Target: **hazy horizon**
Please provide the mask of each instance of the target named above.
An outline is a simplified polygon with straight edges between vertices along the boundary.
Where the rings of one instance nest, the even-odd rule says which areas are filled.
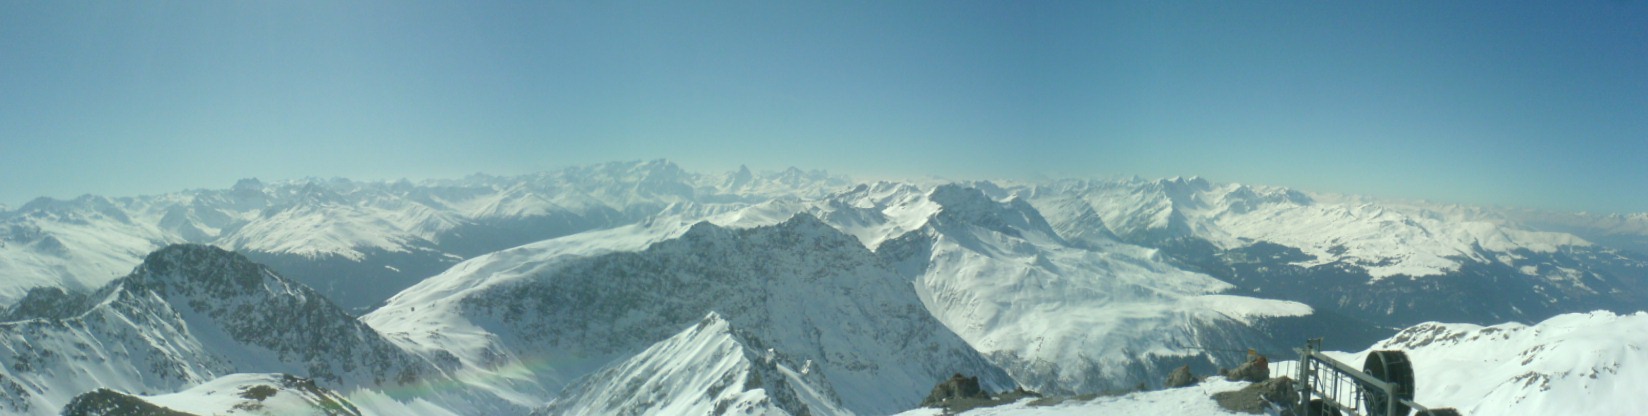
[[[228,187],[241,178],[343,177],[358,180],[454,178],[473,173],[513,175],[610,161],[668,159],[696,172],[795,167],[879,178],[1029,179],[1044,176],[1202,176],[1210,180],[1407,200],[1604,213],[1648,213],[1648,14],[1642,1],[1515,5],[1473,1],[1393,4],[1213,3],[1132,4],[944,2],[847,5],[779,2],[690,5],[305,3],[59,4],[11,2],[0,10],[0,142],[0,202],[15,208],[36,197],[130,196]]]

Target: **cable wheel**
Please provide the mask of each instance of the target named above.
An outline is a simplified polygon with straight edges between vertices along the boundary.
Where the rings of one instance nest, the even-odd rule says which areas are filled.
[[[1384,391],[1370,386],[1365,386],[1364,403],[1369,416],[1401,415],[1407,416],[1412,409],[1395,398],[1412,401],[1414,392],[1414,379],[1412,365],[1402,351],[1376,351],[1368,355],[1364,363],[1363,371],[1377,379],[1388,382],[1397,383],[1395,394],[1396,398],[1387,397]],[[1394,413],[1386,413],[1394,407]]]

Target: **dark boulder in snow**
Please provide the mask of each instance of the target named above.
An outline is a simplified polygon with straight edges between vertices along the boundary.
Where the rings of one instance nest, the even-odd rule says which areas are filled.
[[[1255,356],[1247,362],[1231,370],[1225,375],[1228,381],[1237,381],[1261,382],[1270,378],[1268,364],[1268,360],[1262,356]]]
[[[1190,370],[1189,365],[1184,365],[1171,372],[1164,383],[1164,388],[1173,388],[1184,387],[1194,385],[1199,381]]]
[[[980,386],[978,377],[966,377],[958,373],[936,385],[929,396],[921,402],[921,407],[940,407],[950,403],[966,399],[989,400],[989,396]]]

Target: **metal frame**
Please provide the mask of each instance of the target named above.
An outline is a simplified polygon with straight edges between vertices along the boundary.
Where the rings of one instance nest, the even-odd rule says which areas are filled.
[[[1428,408],[1412,401],[1396,397],[1397,383],[1383,381],[1320,352],[1321,338],[1307,340],[1306,346],[1297,350],[1300,354],[1298,372],[1294,384],[1299,397],[1299,402],[1294,404],[1295,414],[1304,415],[1313,396],[1321,399],[1324,403],[1350,415],[1371,416],[1398,416],[1397,406],[1388,406],[1385,415],[1372,415],[1360,407],[1369,390],[1376,390],[1408,407],[1415,412],[1429,412]]]

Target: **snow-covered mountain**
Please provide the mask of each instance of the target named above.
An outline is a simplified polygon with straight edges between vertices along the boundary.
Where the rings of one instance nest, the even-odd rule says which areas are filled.
[[[35,288],[18,304],[6,310],[0,326],[0,355],[8,365],[0,369],[0,402],[7,412],[26,414],[54,414],[76,395],[99,388],[137,394],[173,392],[236,372],[278,372],[303,375],[337,386],[393,386],[415,383],[437,371],[414,355],[405,353],[317,293],[239,255],[208,246],[172,245],[151,254],[131,273],[86,296],[51,288]]]
[[[1095,237],[1078,246],[1059,236],[1035,208],[1021,199],[992,200],[979,189],[950,184],[929,188],[907,184],[877,183],[832,196],[814,208],[818,215],[855,235],[912,281],[929,311],[1024,386],[1044,392],[1092,392],[1125,389],[1141,383],[1156,384],[1167,370],[1188,363],[1205,373],[1239,364],[1246,347],[1285,351],[1270,335],[1255,330],[1254,321],[1312,315],[1311,308],[1300,303],[1221,294],[1234,287],[1207,275],[1185,271],[1157,259],[1156,250]]]
[[[1427,320],[1492,323],[1514,320],[1538,320],[1560,313],[1595,309],[1638,310],[1647,294],[1648,256],[1617,246],[1600,245],[1565,231],[1529,224],[1513,211],[1449,205],[1375,200],[1361,197],[1307,193],[1284,188],[1214,183],[1198,178],[1063,181],[1009,187],[1001,193],[1022,196],[1043,212],[1059,233],[1081,242],[1113,234],[1124,241],[1162,249],[1164,254],[1187,268],[1204,272],[1238,286],[1239,291],[1298,301],[1323,309],[1386,326],[1403,326]],[[1621,229],[1625,235],[1648,235]]]
[[[311,179],[269,184],[253,179],[242,180],[227,190],[193,190],[154,196],[118,198],[87,196],[68,201],[41,198],[13,211],[0,211],[0,277],[0,305],[15,302],[31,287],[52,286],[88,293],[122,275],[148,253],[166,245],[185,242],[215,245],[242,253],[316,289],[354,313],[364,312],[399,291],[468,257],[554,237],[632,223],[679,204],[722,205],[733,208],[782,197],[816,197],[849,183],[843,178],[795,169],[757,174],[745,168],[728,174],[694,174],[663,160],[574,167],[554,172],[508,177],[476,175],[457,180],[358,182],[341,179]]]
[[[1014,382],[928,313],[910,284],[856,240],[806,214],[797,214],[781,223],[750,228],[730,228],[707,222],[691,223],[656,221],[647,225],[551,240],[472,259],[401,293],[363,320],[413,351],[428,355],[451,354],[465,367],[470,382],[500,391],[499,396],[527,401],[549,397],[612,362],[623,362],[715,311],[738,330],[745,346],[770,349],[793,363],[811,362],[819,388],[834,392],[844,410],[867,414],[891,413],[912,406],[926,394],[931,382],[956,372],[977,374],[995,389],[1009,388]],[[750,218],[745,211],[719,216],[724,223]]]

